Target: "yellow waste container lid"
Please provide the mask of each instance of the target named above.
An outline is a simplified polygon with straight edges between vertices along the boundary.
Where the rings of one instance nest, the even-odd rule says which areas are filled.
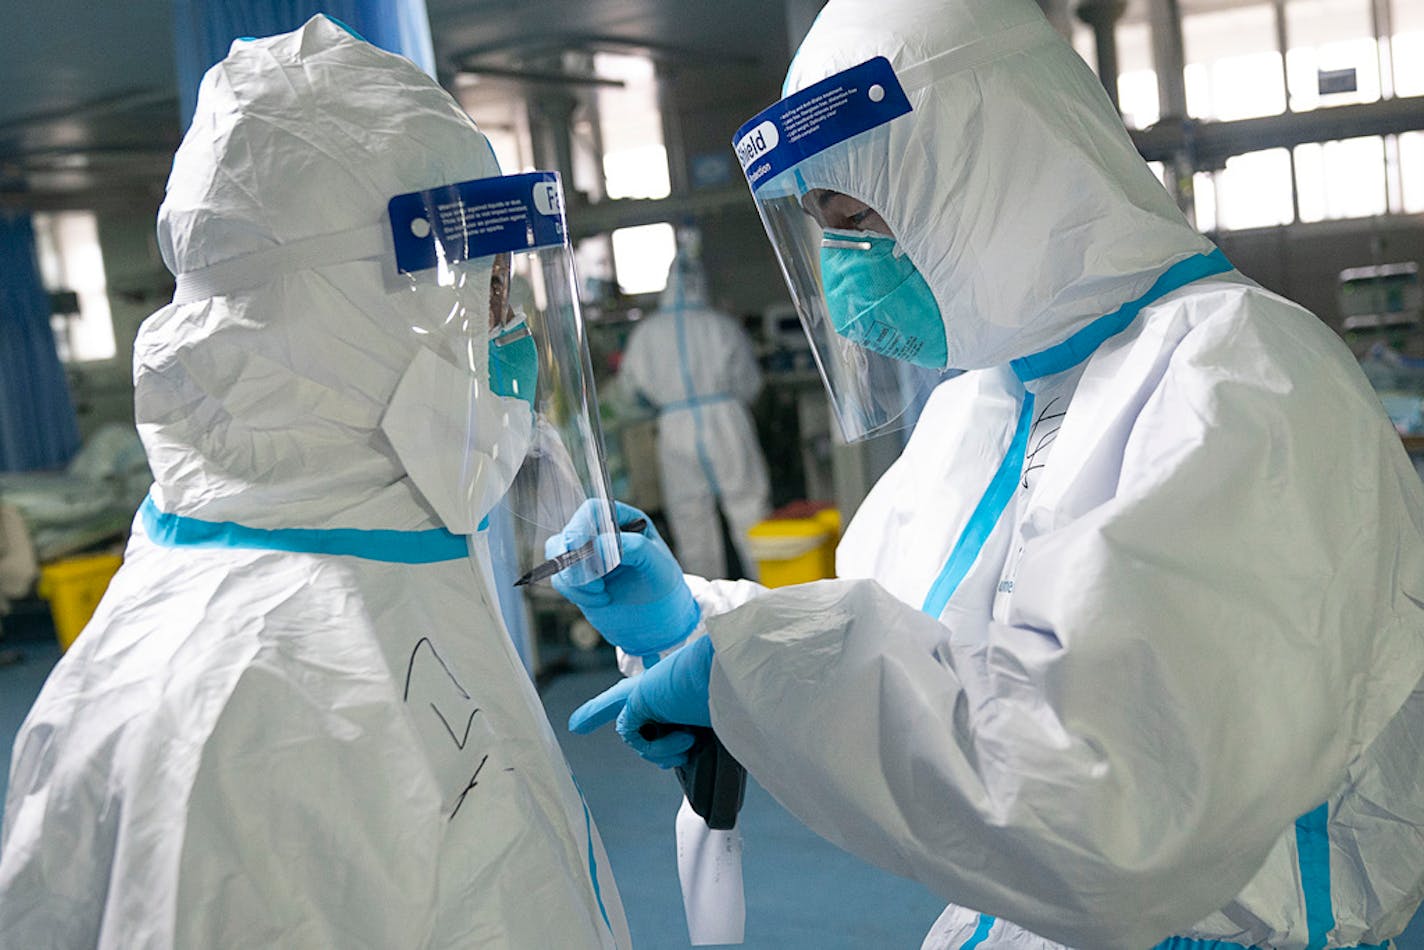
[[[795,519],[770,519],[753,526],[748,532],[748,541],[751,554],[758,561],[782,561],[800,557],[832,541],[835,536],[825,523],[815,518],[799,518]]]
[[[761,522],[749,529],[748,533],[751,538],[821,538],[829,532],[828,525],[818,516],[813,518],[783,519],[769,519]]]

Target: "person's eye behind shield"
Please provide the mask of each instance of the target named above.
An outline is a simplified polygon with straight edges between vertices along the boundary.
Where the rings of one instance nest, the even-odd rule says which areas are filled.
[[[801,196],[801,204],[806,213],[825,229],[833,230],[873,232],[891,237],[896,236],[879,212],[864,202],[846,194],[828,189],[812,189]]]

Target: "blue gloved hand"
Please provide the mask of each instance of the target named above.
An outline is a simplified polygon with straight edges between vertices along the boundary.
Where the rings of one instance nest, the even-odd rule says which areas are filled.
[[[640,533],[622,532],[622,560],[618,567],[602,577],[578,586],[570,583],[560,574],[551,579],[555,589],[580,608],[585,617],[607,640],[632,655],[654,660],[660,652],[677,645],[695,630],[701,614],[675,558],[644,512],[620,502],[616,504],[615,517],[621,526],[641,518],[647,523]],[[585,502],[561,533],[546,541],[546,558],[580,546],[596,535],[598,501]]]
[[[648,723],[711,727],[709,703],[709,683],[714,651],[712,640],[704,635],[636,676],[624,680],[578,708],[570,717],[569,728],[574,733],[587,734],[615,719],[620,737],[642,757],[664,769],[685,764],[694,739],[692,733],[680,730],[650,741],[639,731]]]

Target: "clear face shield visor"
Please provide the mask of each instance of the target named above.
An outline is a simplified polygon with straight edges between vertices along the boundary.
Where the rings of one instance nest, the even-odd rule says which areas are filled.
[[[420,304],[410,312],[426,315],[410,325],[422,348],[401,382],[381,424],[417,488],[451,531],[471,535],[504,516],[512,522],[521,573],[545,560],[545,544],[578,513],[592,525],[591,538],[565,570],[572,583],[586,583],[618,566],[621,550],[605,466],[592,371],[557,174],[538,172],[467,182],[392,198],[389,213],[399,275]]]
[[[832,407],[846,441],[856,441],[908,426],[932,389],[953,372],[945,370],[946,335],[933,294],[875,209],[834,182],[852,154],[886,124],[911,110],[890,63],[879,57],[817,83],[758,114],[741,128],[734,145],[830,397]]]

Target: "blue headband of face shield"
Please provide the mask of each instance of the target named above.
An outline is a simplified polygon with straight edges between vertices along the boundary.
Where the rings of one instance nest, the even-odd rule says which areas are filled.
[[[838,334],[876,353],[931,369],[944,369],[948,363],[946,334],[939,306],[929,285],[907,255],[899,249],[894,238],[870,232],[824,229],[820,252],[821,276],[831,322]]]

